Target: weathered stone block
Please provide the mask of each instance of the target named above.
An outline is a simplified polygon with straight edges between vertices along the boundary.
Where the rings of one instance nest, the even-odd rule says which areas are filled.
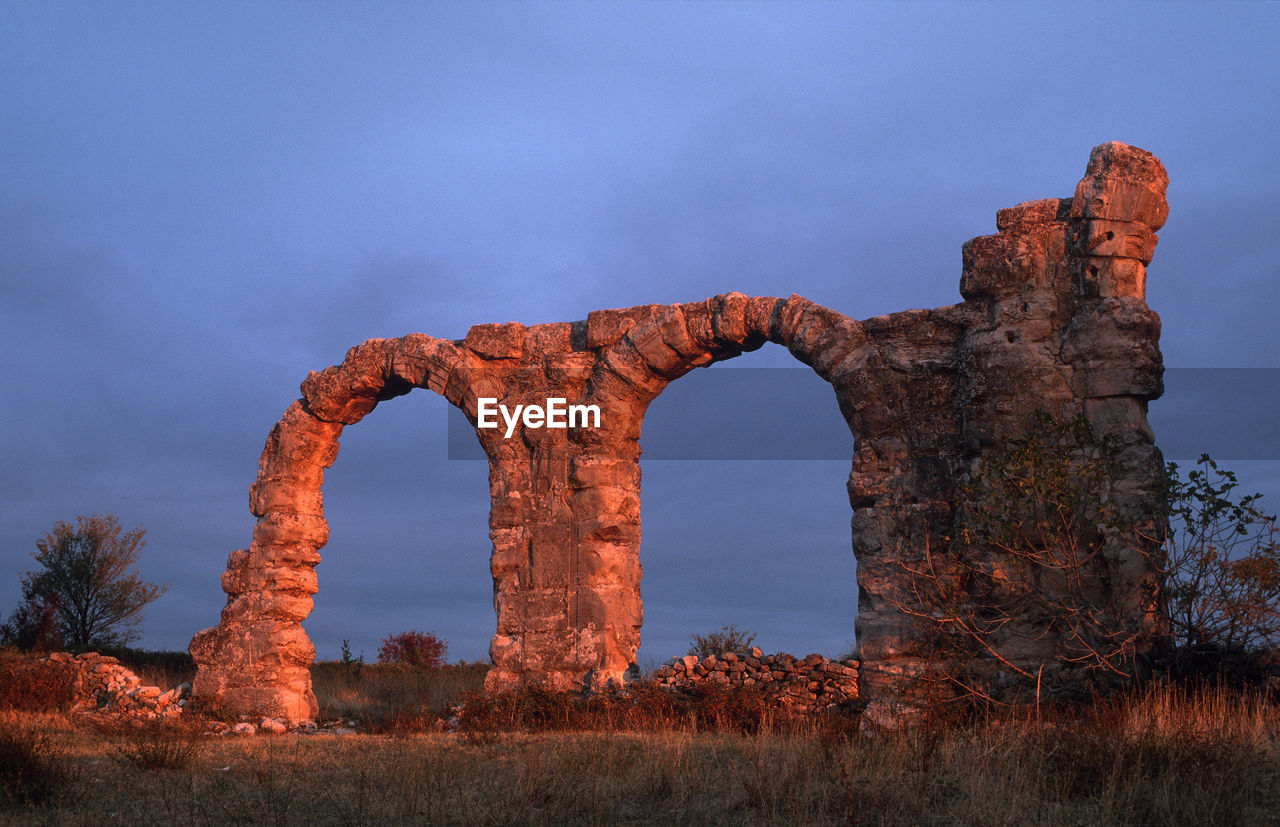
[[[622,380],[641,396],[656,396],[668,381],[656,372],[651,365],[635,346],[628,331],[628,335],[608,351],[604,358],[604,366]],[[649,329],[649,340],[656,340],[656,349],[674,364],[678,362],[678,356],[660,341],[660,335]]]
[[[293,514],[286,512],[272,512],[259,518],[255,527],[254,536],[254,544],[263,548],[291,544],[301,544],[319,548],[324,546],[328,539],[328,525],[326,520],[319,516]]]
[[[671,347],[665,340],[667,326],[680,323],[668,317],[634,327],[623,337],[629,342],[651,372],[666,379],[676,378],[691,368],[689,360]]]
[[[318,488],[323,480],[322,471],[333,463],[338,453],[338,439],[343,429],[343,424],[321,421],[311,414],[300,401],[292,404],[272,429],[259,460],[259,477],[278,476],[296,480],[303,485]]]
[[[519,593],[506,595],[497,605],[498,629],[510,633],[526,630],[534,632],[563,631],[568,628],[566,593],[562,590],[539,588],[535,588]]]
[[[638,492],[640,488],[640,468],[638,463],[627,459],[616,459],[608,456],[590,455],[580,455],[570,458],[568,482],[572,488],[586,488],[604,486],[614,486]]]
[[[308,410],[316,417],[324,421],[354,424],[374,408],[392,373],[391,366],[399,340],[372,339],[350,349],[342,365],[316,373],[312,372],[302,384],[301,390]]]
[[[772,340],[774,336],[774,323],[783,300],[773,297],[750,297],[744,307],[743,314],[744,324],[747,331],[747,339],[758,337],[764,340]]]
[[[1167,220],[1168,204],[1165,196],[1169,178],[1160,162],[1150,152],[1116,142],[1096,146],[1091,154],[1086,174],[1077,186],[1071,208],[1072,218],[1102,218],[1146,223],[1152,230],[1159,230]]]
[[[569,493],[569,503],[575,515],[580,515],[589,519],[597,515],[614,515],[639,522],[640,516],[640,498],[638,492],[632,488],[609,487],[577,488]]]
[[[592,349],[599,349],[617,343],[636,323],[645,323],[666,312],[666,305],[643,305],[635,307],[620,309],[599,310],[590,312],[587,319],[587,346]]]
[[[463,341],[463,346],[484,359],[516,359],[522,355],[526,328],[523,324],[513,322],[504,324],[484,324],[472,326]]]
[[[1137,259],[1145,265],[1151,262],[1158,238],[1144,223],[1095,219],[1082,222],[1079,226],[1079,242],[1082,254],[1097,257],[1116,257]]]
[[[996,216],[997,231],[1001,233],[1022,231],[1030,226],[1065,221],[1067,216],[1062,215],[1063,199],[1052,198],[1025,202],[1011,207],[998,210]]]
[[[748,297],[740,293],[733,292],[719,295],[707,301],[712,312],[712,326],[714,335],[725,343],[742,344],[750,334],[747,328],[745,316],[748,303]]]

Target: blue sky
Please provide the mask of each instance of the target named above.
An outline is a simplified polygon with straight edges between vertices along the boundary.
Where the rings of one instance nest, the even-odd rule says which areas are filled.
[[[722,292],[807,297],[856,317],[957,302],[961,243],[994,230],[994,211],[1028,199],[1070,196],[1094,144],[1116,139],[1152,150],[1169,169],[1171,213],[1150,271],[1148,302],[1163,318],[1165,364],[1177,368],[1280,368],[1280,165],[1273,141],[1280,122],[1280,5],[1273,3],[1157,4],[867,3],[31,3],[0,0],[0,341],[6,355],[0,413],[0,612],[14,607],[34,543],[59,519],[106,511],[149,530],[141,571],[171,588],[149,611],[142,646],[183,649],[194,631],[217,622],[226,555],[252,539],[247,497],[264,439],[308,372],[338,362],[353,343],[416,331],[459,339],[474,322],[581,320],[593,308],[698,300]],[[764,649],[836,653],[852,636],[855,594],[843,461],[644,461],[644,661],[682,653],[690,634],[732,621],[755,630]],[[372,657],[382,636],[415,627],[447,637],[453,657],[484,658],[492,626],[485,464],[446,459],[448,404],[423,390],[383,406],[346,433],[324,491],[331,530],[309,629],[322,657],[335,657],[342,638]],[[1275,510],[1280,494],[1275,449],[1230,464]],[[750,412],[726,398],[695,414],[750,434]],[[770,345],[733,367],[791,367],[790,355]],[[1221,430],[1207,396],[1198,436],[1210,452]],[[650,417],[695,416],[663,396]],[[1160,400],[1151,417],[1161,439]]]

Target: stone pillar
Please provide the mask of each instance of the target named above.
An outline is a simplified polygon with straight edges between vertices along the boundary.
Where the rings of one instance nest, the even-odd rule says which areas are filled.
[[[1144,304],[1146,270],[1168,208],[1163,195],[1169,179],[1152,154],[1117,142],[1095,147],[1073,198],[1031,201],[997,212],[997,235],[975,238],[964,245],[961,291],[975,318],[961,339],[957,357],[960,374],[956,407],[962,417],[965,459],[954,471],[958,478],[976,466],[997,439],[1023,436],[1037,426],[1036,414],[1042,410],[1061,422],[1085,415],[1097,435],[1117,439],[1119,457],[1128,467],[1118,493],[1122,504],[1138,521],[1151,520],[1153,497],[1163,464],[1146,419],[1147,403],[1162,393],[1159,317]],[[1090,572],[1116,595],[1123,595],[1135,617],[1155,621],[1142,595],[1155,574],[1135,538],[1111,538],[1105,552],[1121,562],[1115,572]],[[1004,653],[1011,661],[1031,666],[1056,661],[1059,642],[1051,636],[1038,636],[1033,646],[1027,635]]]
[[[926,544],[942,536],[953,515],[954,469],[959,465],[962,449],[955,406],[957,375],[955,356],[958,340],[972,320],[971,309],[957,306],[928,311],[908,311],[866,320],[860,325],[868,344],[865,354],[833,382],[840,405],[857,439],[847,487],[851,506],[852,549],[857,561],[858,603],[856,634],[861,667],[861,698],[871,703],[901,699],[923,666],[916,642],[919,632],[916,621],[901,610],[915,601],[905,581],[903,566],[921,556]]]
[[[1163,363],[1159,343],[1161,320],[1145,303],[1146,271],[1170,208],[1165,197],[1169,179],[1160,161],[1148,151],[1113,141],[1093,148],[1087,170],[1070,203],[1071,226],[1069,256],[1080,303],[1063,336],[1062,359],[1074,369],[1073,389],[1083,400],[1084,412],[1096,432],[1113,436],[1127,472],[1114,494],[1119,507],[1138,524],[1145,539],[1159,535],[1152,506],[1164,476],[1164,460],[1147,420],[1148,403],[1163,394]],[[1161,624],[1154,598],[1155,574],[1149,560],[1156,544],[1148,539],[1136,544],[1131,538],[1111,538],[1106,552],[1119,562],[1115,600],[1142,622],[1149,641],[1158,631]]]
[[[231,553],[221,584],[228,597],[219,626],[198,632],[189,647],[198,667],[192,694],[242,712],[271,717],[312,718],[318,710],[311,690],[309,670],[315,651],[300,624],[312,609],[312,596],[318,589],[315,571],[328,531],[321,504],[322,471],[335,460],[342,425],[318,420],[296,402],[273,429],[263,452],[258,479],[250,489],[251,510],[258,517],[251,548]]]

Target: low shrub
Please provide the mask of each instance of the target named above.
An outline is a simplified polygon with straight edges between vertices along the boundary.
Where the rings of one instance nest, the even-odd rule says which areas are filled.
[[[706,633],[692,635],[688,654],[702,658],[711,655],[718,656],[727,652],[742,652],[748,650],[755,638],[755,634],[737,628],[735,624],[722,625],[719,630]]]
[[[14,718],[11,714],[0,715],[0,801],[6,805],[35,804],[58,795],[75,775],[61,749],[55,746],[48,734]]]
[[[160,719],[119,717],[103,724],[100,730],[118,741],[117,754],[124,760],[143,770],[181,770],[191,766],[208,731],[202,722],[194,719],[186,720],[182,718]]]
[[[40,663],[35,656],[21,654],[13,650],[0,651],[0,710],[16,710],[36,712],[60,712],[68,710],[75,701],[75,677],[71,671]]]
[[[410,630],[385,638],[377,654],[379,664],[394,664],[417,669],[433,669],[444,665],[447,648],[447,643],[431,633],[426,633],[416,630]]]
[[[637,683],[613,692],[586,694],[552,691],[537,687],[523,687],[511,692],[492,695],[473,693],[464,698],[458,713],[459,728],[466,733],[577,731],[620,731],[643,732],[680,731],[749,734],[789,731],[851,732],[856,729],[857,715],[849,711],[834,711],[822,714],[793,714],[768,703],[759,692],[710,684],[700,684],[675,690],[661,688],[651,683]]]

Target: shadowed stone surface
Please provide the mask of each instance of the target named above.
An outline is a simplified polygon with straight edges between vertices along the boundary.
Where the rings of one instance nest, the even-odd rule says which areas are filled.
[[[921,666],[909,619],[895,605],[907,600],[896,555],[951,525],[955,487],[997,437],[1026,433],[1039,409],[1064,418],[1085,413],[1099,432],[1116,435],[1133,470],[1124,492],[1140,514],[1163,464],[1146,421],[1146,403],[1163,392],[1158,317],[1145,306],[1145,269],[1168,211],[1164,168],[1152,154],[1117,142],[1095,147],[1073,198],[1029,202],[997,212],[997,233],[964,244],[960,305],[909,311],[859,321],[795,295],[779,298],[724,294],[700,302],[594,311],[584,321],[526,326],[517,323],[476,325],[462,341],[444,341],[419,333],[352,347],[342,364],[311,373],[267,440],[249,501],[257,522],[251,547],[231,554],[221,583],[228,597],[219,625],[196,633],[190,648],[198,666],[194,695],[241,711],[302,719],[317,712],[308,672],[315,650],[301,626],[318,588],[315,568],[329,533],[321,502],[324,470],[336,460],[340,433],[386,400],[423,387],[442,394],[476,425],[477,399],[491,396],[510,408],[556,398],[601,408],[600,429],[520,428],[507,440],[503,428],[476,430],[489,461],[491,562],[497,617],[487,687],[494,690],[533,682],[567,690],[622,680],[640,647],[640,433],[645,410],[669,383],[689,371],[775,342],[827,380],[856,440],[848,490],[857,582],[860,693],[864,699],[891,699]],[[1131,549],[1133,599],[1148,572]],[[1010,653],[1031,663],[1045,651]]]

